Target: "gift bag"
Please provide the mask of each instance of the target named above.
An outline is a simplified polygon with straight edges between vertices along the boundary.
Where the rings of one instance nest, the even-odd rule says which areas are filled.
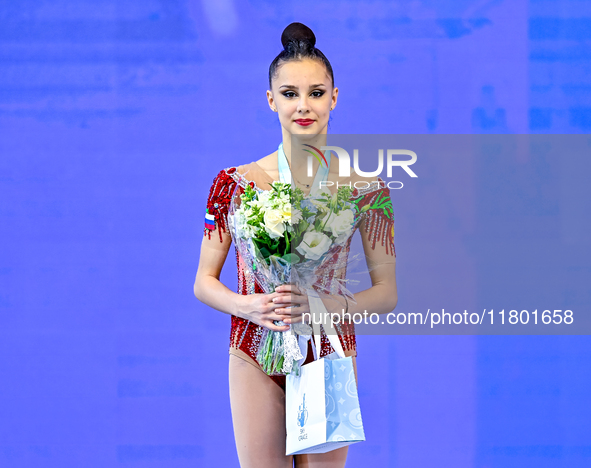
[[[313,453],[325,453],[357,442],[364,441],[365,437],[362,423],[352,357],[345,357],[338,335],[327,335],[335,352],[327,357],[315,360],[301,367],[299,376],[291,374],[286,376],[286,427],[287,431],[286,448],[286,455]],[[320,337],[319,328],[312,338],[316,343],[315,358],[319,353]],[[310,306],[321,307],[316,301],[321,301],[317,298],[309,297]]]

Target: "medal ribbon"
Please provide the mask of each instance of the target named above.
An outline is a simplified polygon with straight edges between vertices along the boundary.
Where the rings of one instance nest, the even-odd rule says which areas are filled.
[[[283,143],[280,143],[278,149],[278,169],[281,182],[293,184],[291,171],[288,162],[287,158],[283,149]],[[330,168],[330,152],[327,161],[327,166],[325,166],[321,163],[317,171],[310,191],[310,195],[315,195],[319,190],[321,180],[322,181],[327,182]]]

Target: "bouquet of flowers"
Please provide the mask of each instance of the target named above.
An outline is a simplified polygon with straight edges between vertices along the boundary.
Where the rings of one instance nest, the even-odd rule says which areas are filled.
[[[312,288],[323,270],[334,271],[347,265],[348,259],[337,254],[350,238],[364,210],[359,210],[356,204],[350,201],[351,187],[340,187],[334,195],[327,189],[315,195],[304,195],[302,190],[287,183],[273,182],[270,190],[258,191],[247,184],[243,194],[232,196],[228,218],[231,234],[240,254],[252,270],[255,280],[267,294],[281,284],[297,282],[299,287]],[[268,375],[279,375],[299,372],[299,360],[303,358],[295,334],[311,335],[312,329],[307,325],[299,323],[290,326],[290,330],[281,333],[265,328],[257,355],[257,361]],[[337,284],[337,293],[353,297],[342,281]],[[276,321],[279,326],[286,323]]]

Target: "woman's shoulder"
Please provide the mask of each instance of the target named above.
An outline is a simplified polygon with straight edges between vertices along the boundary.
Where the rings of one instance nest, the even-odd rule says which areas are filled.
[[[268,176],[272,179],[278,179],[277,156],[277,151],[274,152],[259,159],[251,163],[247,166],[256,168],[255,170],[264,172]]]
[[[217,172],[213,180],[214,184],[219,183],[229,184],[239,182],[242,176],[243,176],[252,169],[253,163],[247,163],[247,164],[228,166],[221,169]]]
[[[218,172],[214,178],[211,189],[213,191],[223,190],[228,191],[232,190],[238,185],[244,189],[247,185],[256,189],[266,189],[269,183],[275,180],[255,161],[249,163],[238,165],[225,167]]]
[[[277,168],[273,166],[273,153],[260,159],[248,163],[226,168],[221,171],[220,177],[227,179],[228,177],[243,188],[249,185],[257,189],[268,190],[269,184],[278,178],[273,176],[277,174]]]

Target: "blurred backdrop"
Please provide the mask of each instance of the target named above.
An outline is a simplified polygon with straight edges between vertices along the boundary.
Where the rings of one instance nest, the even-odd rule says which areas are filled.
[[[292,21],[304,22],[315,31],[318,46],[331,61],[340,95],[328,131],[346,134],[588,134],[591,128],[591,3],[580,0],[402,0],[398,1],[144,0],[13,0],[0,7],[0,467],[238,467],[233,437],[227,379],[230,317],[198,303],[193,294],[207,196],[214,176],[223,168],[254,161],[276,150],[281,128],[265,97],[269,64],[281,50],[280,33]],[[405,467],[587,467],[591,464],[590,347],[589,336],[406,336],[358,336],[359,393],[367,441],[350,447],[348,466]],[[540,156],[478,159],[452,173],[432,159],[417,165],[417,183],[392,194],[395,215],[399,311],[411,311],[453,300],[462,308],[572,309],[581,314],[590,312],[591,296],[589,158],[564,154],[560,162]],[[224,284],[237,288],[233,247],[223,272]]]

